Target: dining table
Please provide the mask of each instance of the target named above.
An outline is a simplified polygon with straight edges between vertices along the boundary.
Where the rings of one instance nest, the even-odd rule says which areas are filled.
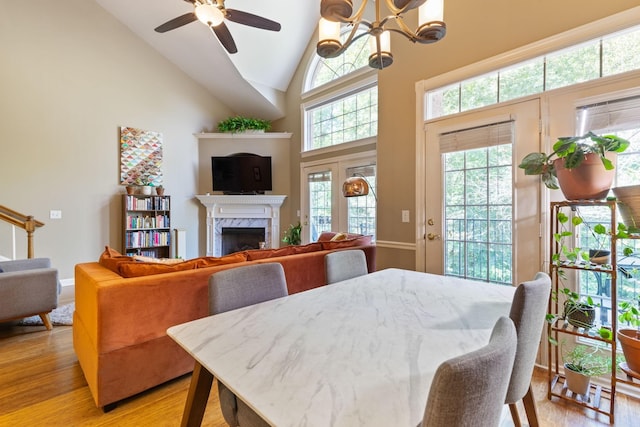
[[[435,274],[389,268],[333,284],[170,327],[167,333],[196,360],[181,425],[189,426],[201,424],[213,378],[222,383],[270,425],[279,427],[298,426],[372,427],[379,426],[415,426],[422,420],[431,383],[438,366],[446,360],[478,349],[488,344],[492,329],[499,317],[509,315],[515,287]]]

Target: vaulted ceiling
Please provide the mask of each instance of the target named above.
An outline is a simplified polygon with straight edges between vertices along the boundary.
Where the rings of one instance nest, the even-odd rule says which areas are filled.
[[[202,85],[218,99],[238,114],[270,119],[283,117],[285,93],[316,27],[319,17],[319,0],[286,0],[270,1],[248,0],[225,0],[225,7],[258,15],[280,23],[282,28],[279,32],[266,31],[228,21],[225,22],[236,43],[238,52],[230,56],[207,26],[197,21],[165,33],[156,33],[154,28],[176,17],[193,11],[194,7],[189,0],[95,0],[101,6],[169,60]]]

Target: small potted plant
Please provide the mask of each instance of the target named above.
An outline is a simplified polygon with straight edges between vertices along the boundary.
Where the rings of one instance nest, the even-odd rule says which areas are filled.
[[[580,327],[586,329],[590,329],[595,324],[595,309],[596,305],[591,297],[582,298],[577,292],[573,291],[566,287],[552,292],[552,299],[557,302],[560,295],[564,296],[563,309],[563,314],[547,314],[546,319],[548,323],[553,324],[559,319],[564,319],[570,324],[576,327]]]
[[[619,314],[618,319],[621,324],[625,323],[636,328],[619,329],[617,333],[617,337],[622,347],[628,368],[640,375],[640,296],[634,301],[624,301],[619,303]]]
[[[572,392],[583,396],[587,395],[589,390],[591,377],[603,375],[611,371],[612,365],[612,361],[611,357],[602,353],[600,348],[595,346],[577,345],[570,351],[563,351],[564,370],[567,386]]]
[[[268,120],[265,120],[252,118],[248,118],[239,116],[230,117],[218,123],[217,127],[219,132],[228,133],[240,133],[250,131],[254,131],[263,132],[270,129],[272,123]]]
[[[282,241],[289,245],[300,245],[301,241],[301,225],[299,221],[296,225],[291,224],[288,229],[284,234]]]
[[[584,135],[559,138],[553,146],[553,152],[548,155],[543,152],[537,152],[531,153],[524,157],[519,167],[524,169],[526,175],[540,175],[544,184],[551,189],[561,189],[567,200],[594,199],[605,198],[611,186],[614,175],[613,171],[617,154],[626,150],[629,145],[629,141],[615,135],[605,135],[599,136],[590,131]]]

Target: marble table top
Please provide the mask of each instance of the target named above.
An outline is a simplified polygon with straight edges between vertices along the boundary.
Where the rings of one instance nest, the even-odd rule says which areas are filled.
[[[422,419],[429,389],[436,368],[445,360],[477,349],[487,344],[492,329],[499,316],[508,316],[515,288],[449,277],[396,269],[387,269],[364,276],[172,327],[167,332],[203,366],[273,426],[414,426]]]

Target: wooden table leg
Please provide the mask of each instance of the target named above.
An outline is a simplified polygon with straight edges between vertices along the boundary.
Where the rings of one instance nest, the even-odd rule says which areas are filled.
[[[208,399],[212,385],[213,379],[213,375],[198,362],[196,360],[193,372],[181,424],[182,427],[194,427],[201,426]]]

